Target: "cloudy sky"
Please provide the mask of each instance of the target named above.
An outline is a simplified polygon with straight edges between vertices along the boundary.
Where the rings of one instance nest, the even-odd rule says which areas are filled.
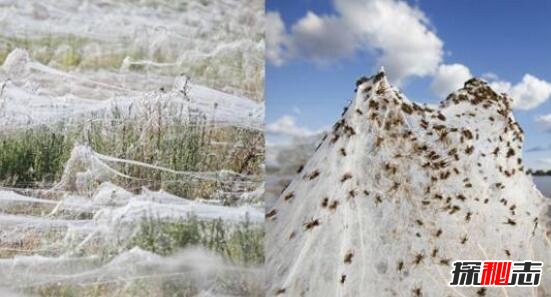
[[[450,1],[346,0],[303,0],[289,1],[267,0],[267,64],[266,87],[268,141],[273,142],[286,136],[305,136],[327,128],[337,119],[346,103],[352,98],[355,80],[363,75],[370,75],[383,65],[390,80],[412,100],[423,103],[437,103],[452,91],[462,86],[463,82],[473,76],[484,78],[498,91],[509,93],[514,99],[515,115],[526,132],[525,151],[526,162],[529,168],[551,168],[551,20],[551,2],[542,0],[536,1]]]

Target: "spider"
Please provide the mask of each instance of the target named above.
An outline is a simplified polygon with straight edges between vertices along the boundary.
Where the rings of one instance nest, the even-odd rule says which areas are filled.
[[[268,219],[274,217],[275,217],[276,213],[277,215],[277,211],[278,210],[274,209],[273,210],[269,212],[265,215],[266,219]]]
[[[349,252],[345,255],[344,262],[344,263],[349,264],[352,262],[353,254],[354,256],[353,252],[349,251],[351,252]]]
[[[514,226],[516,225],[516,221],[512,220],[514,219],[509,218],[508,217],[507,222],[504,223],[506,224],[510,224],[508,225]]]
[[[425,256],[422,254],[417,254],[415,257],[414,263],[416,264],[420,264],[423,260]]]
[[[314,228],[315,227],[319,226],[321,224],[319,220],[320,219],[312,219],[312,220],[304,224],[304,225],[306,229],[306,230],[310,230]]]
[[[320,174],[319,170],[316,169],[316,170],[312,172],[309,176],[309,179],[312,180],[318,177]]]
[[[340,183],[343,183],[349,179],[353,178],[351,177],[353,176],[349,173],[345,173],[342,177],[340,181],[342,182]]]
[[[293,192],[289,193],[284,197],[285,202],[286,201],[289,201],[291,199],[295,197],[295,196]]]

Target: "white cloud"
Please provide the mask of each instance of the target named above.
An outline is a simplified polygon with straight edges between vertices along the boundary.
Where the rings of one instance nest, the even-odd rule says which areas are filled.
[[[499,78],[497,74],[493,72],[486,72],[481,75],[481,77],[487,81],[495,81],[499,80]]]
[[[287,136],[296,137],[305,137],[313,135],[319,132],[313,131],[307,128],[299,127],[296,122],[296,118],[290,115],[284,115],[278,119],[274,122],[267,125],[266,130],[267,133],[275,135]]]
[[[346,27],[338,17],[334,16],[319,16],[312,12],[308,12],[305,16],[292,26],[291,33],[289,50],[292,57],[301,57],[309,59],[317,63],[324,64],[352,55],[355,51],[357,46],[353,35],[350,29]]]
[[[403,80],[413,76],[434,76],[431,88],[437,95],[444,96],[456,89],[461,87],[464,81],[473,76],[468,68],[461,64],[443,64],[443,42],[436,34],[428,19],[420,9],[400,0],[333,0],[336,14],[320,16],[310,11],[293,25],[288,33],[279,14],[275,12],[267,12],[266,49],[267,58],[273,65],[282,65],[286,60],[299,58],[325,64],[354,55],[359,52],[368,52],[375,56],[378,66],[384,66],[390,81],[399,85]],[[495,73],[487,72],[482,75],[496,91],[509,94],[513,100],[513,108],[525,110],[536,108],[551,96],[551,83],[526,73],[521,81],[515,84],[499,79]]]
[[[522,81],[514,85],[509,82],[501,80],[490,82],[490,86],[499,92],[509,94],[513,100],[513,108],[517,109],[526,110],[533,109],[546,101],[551,95],[551,83],[540,79],[530,74],[525,74],[522,79]]]
[[[398,83],[403,79],[409,76],[422,76],[431,75],[442,60],[443,52],[443,43],[433,31],[428,20],[422,11],[410,5],[404,1],[388,0],[335,0],[335,5],[343,20],[356,34],[365,47],[372,48],[381,53],[378,58],[378,64],[384,66],[388,76],[393,82]]]
[[[536,118],[536,122],[540,125],[543,130],[547,132],[551,132],[551,114],[546,115],[540,116]]]
[[[266,15],[266,58],[272,63],[277,66],[282,65],[285,59],[285,47],[288,41],[288,37],[286,33],[285,25],[281,18],[280,14],[277,12],[268,12]]]
[[[499,81],[490,81],[489,84],[491,88],[499,93],[509,93],[511,89],[512,85],[510,82],[505,81],[501,80],[497,80]]]
[[[393,82],[398,83],[408,76],[424,76],[433,74],[442,59],[443,53],[443,43],[436,35],[431,28],[428,20],[422,11],[402,1],[394,0],[335,0],[336,15],[319,16],[312,12],[308,12],[305,16],[292,25],[290,34],[286,35],[285,27],[278,13],[268,12],[267,45],[267,57],[273,64],[280,65],[285,59],[304,58],[320,63],[329,63],[342,58],[350,56],[360,51],[373,53],[376,57],[378,66],[384,66],[388,76]]]
[[[438,68],[434,76],[433,81],[431,85],[432,90],[438,95],[443,97],[460,88],[464,85],[464,82],[473,77],[469,69],[465,66],[461,64],[441,64]]]

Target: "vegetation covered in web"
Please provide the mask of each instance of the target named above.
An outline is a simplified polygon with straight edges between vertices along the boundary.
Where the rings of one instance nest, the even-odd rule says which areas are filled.
[[[49,1],[34,3],[8,1],[0,4],[0,11],[10,11],[0,38],[0,192],[0,296],[263,296],[263,280],[260,268],[263,262],[263,176],[264,140],[262,131],[264,111],[261,101],[262,63],[261,34],[241,29],[259,21],[262,14],[258,1],[239,10],[239,15],[217,14],[244,5],[238,1],[193,1],[178,6],[169,1],[124,1],[102,5],[93,1]],[[231,24],[223,28],[208,22]]]

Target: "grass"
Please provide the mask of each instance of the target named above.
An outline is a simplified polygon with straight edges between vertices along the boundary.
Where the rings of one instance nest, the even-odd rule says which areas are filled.
[[[216,252],[221,255],[230,263],[235,264],[239,267],[260,267],[264,262],[264,246],[263,242],[264,232],[262,225],[252,223],[248,220],[237,224],[228,223],[221,220],[204,221],[193,217],[171,221],[163,219],[147,217],[142,220],[138,227],[137,231],[126,244],[122,250],[128,250],[136,246],[163,256],[173,255],[180,250],[188,247],[201,246]],[[160,276],[151,271],[151,277],[125,279],[123,274],[120,278],[111,278],[94,280],[90,279],[85,282],[67,282],[49,283],[41,285],[30,285],[24,292],[39,296],[48,297],[55,297],[138,296],[196,296],[200,291],[193,276],[189,275]],[[217,286],[226,292],[231,291],[237,296],[264,296],[265,293],[261,281],[254,278],[262,279],[261,276],[253,276],[242,273],[237,270],[230,270],[216,277]],[[109,261],[108,257],[103,261]]]
[[[170,255],[179,250],[187,247],[196,246],[203,246],[222,255],[227,259],[233,262],[247,265],[256,264],[262,264],[264,261],[264,248],[263,244],[264,230],[260,225],[252,223],[248,220],[238,224],[227,223],[220,219],[204,221],[190,216],[190,218],[173,221],[151,218],[145,218],[143,219],[138,232],[129,243],[128,248],[136,246],[149,251],[162,255]]]
[[[240,180],[229,180],[192,178],[164,171],[126,163],[105,162],[112,168],[135,179],[115,177],[110,181],[136,194],[144,186],[152,190],[163,190],[181,197],[191,198],[218,199],[226,194],[233,198],[224,198],[223,203],[234,206],[240,192],[253,190],[260,185],[263,173],[264,137],[261,131],[236,127],[218,126],[199,117],[188,118],[188,113],[165,102],[159,98],[145,98],[127,107],[114,106],[111,110],[82,118],[75,118],[41,125],[0,130],[0,186],[13,187],[32,196],[55,200],[63,198],[57,192],[45,193],[41,190],[50,188],[61,180],[71,152],[76,145],[86,145],[98,153],[122,159],[135,161],[179,171],[213,172],[228,170],[253,177],[253,182],[245,183]],[[39,33],[35,36],[32,32],[14,37],[0,33],[0,66],[15,47],[27,49],[32,60],[74,74],[100,70],[120,74],[126,71],[171,76],[184,73],[198,83],[236,94],[244,94],[261,101],[263,90],[263,63],[244,55],[244,49],[236,48],[211,56],[198,35],[194,42],[173,40],[168,44],[154,45],[149,36],[123,35],[113,39],[101,40],[85,36],[58,33]],[[260,266],[264,260],[263,243],[264,231],[261,225],[247,221],[236,223],[225,222],[221,219],[207,221],[190,217],[177,220],[146,218],[113,236],[98,236],[81,246],[83,234],[68,234],[65,227],[40,229],[21,228],[14,240],[0,242],[0,258],[12,258],[19,255],[37,255],[56,257],[68,253],[76,256],[97,256],[94,265],[107,263],[122,252],[137,246],[166,257],[188,247],[202,246],[223,256],[228,262],[236,264],[236,269],[216,275],[215,285],[233,296],[264,296],[263,284],[246,269]],[[188,276],[160,277],[153,270],[151,278],[137,279],[105,276],[78,281],[68,280],[31,284],[21,292],[34,296],[54,297],[139,296],[196,296],[201,292],[197,282]],[[93,211],[61,210],[49,217],[45,217],[54,206],[23,203],[7,203],[0,213],[17,215],[76,220],[93,219]],[[174,63],[174,65],[160,67],[137,63],[124,67],[123,62],[126,57],[135,62],[144,61]],[[212,34],[213,42],[218,43],[233,39],[233,30],[228,30],[227,34]],[[163,8],[165,0],[130,1]],[[169,6],[186,11],[189,5],[169,2]],[[92,195],[97,188],[92,184],[84,194]],[[249,51],[261,61],[262,51]],[[257,41],[264,37],[260,31],[256,37]],[[212,5],[213,1],[202,1],[205,5]],[[224,27],[212,26],[218,30]]]
[[[65,165],[75,144],[86,144],[99,153],[123,159],[132,160],[180,171],[210,171],[229,170],[247,175],[260,176],[262,172],[264,134],[258,131],[235,127],[214,127],[200,120],[184,122],[180,114],[165,115],[165,110],[152,106],[150,112],[142,117],[152,119],[147,125],[135,118],[124,118],[119,108],[113,108],[108,116],[101,117],[97,114],[94,120],[85,120],[22,128],[0,132],[0,186],[42,188],[51,186],[61,178]],[[232,185],[210,180],[193,179],[167,172],[130,164],[108,164],[117,170],[137,179],[133,180],[119,177],[116,182],[128,189],[139,189],[144,186],[154,190],[162,189],[177,196],[195,198],[211,198],[214,192],[225,187],[229,191]]]
[[[106,296],[129,297],[148,297],[152,296],[163,297],[193,297],[198,296],[201,292],[196,283],[188,279],[173,277],[175,278],[158,278],[130,280],[130,281],[119,280],[109,283],[79,284],[66,284],[46,285],[33,288],[26,290],[27,293],[42,297],[97,297]],[[246,278],[248,276],[240,275],[234,272],[233,275],[224,275],[223,278],[227,281],[231,279],[231,283],[225,285],[227,291],[231,290],[233,294],[230,296],[257,297],[261,297],[265,296],[265,289],[260,285],[262,284]]]
[[[148,60],[159,63],[176,63],[173,67],[154,68],[142,65],[129,65],[128,70],[136,72],[147,72],[152,71],[158,74],[172,76],[184,73],[200,83],[229,92],[244,95],[256,100],[261,100],[263,92],[264,72],[264,63],[251,64],[245,56],[242,50],[236,50],[224,55],[217,56],[203,55],[187,57],[180,52],[166,51],[162,48],[155,49],[135,43],[132,38],[122,37],[112,42],[69,34],[52,34],[37,37],[21,35],[16,37],[12,36],[5,36],[0,33],[0,66],[11,51],[17,48],[25,48],[29,53],[31,58],[45,65],[50,65],[62,70],[69,71],[78,69],[83,70],[95,70],[106,69],[114,71],[118,71],[123,64],[124,59],[128,57],[133,61],[139,61]]]
[[[123,252],[137,246],[143,249],[164,256],[174,255],[178,251],[189,247],[200,246],[216,252],[224,257],[228,263],[232,263],[239,267],[260,267],[264,262],[264,231],[261,224],[256,224],[246,220],[240,223],[233,223],[225,222],[221,219],[208,221],[200,220],[194,217],[171,221],[158,218],[144,217],[137,227],[137,231],[122,247]],[[151,277],[125,279],[124,274],[119,278],[101,278],[75,282],[64,281],[34,285],[30,284],[24,291],[35,296],[54,297],[63,297],[128,296],[196,296],[199,292],[196,281],[188,275],[160,276],[151,271]],[[230,270],[217,277],[217,286],[223,286],[224,291],[233,291],[235,296],[264,296],[262,283],[246,273],[242,273],[237,270]],[[5,247],[18,250],[29,249],[29,251],[40,248],[44,236],[30,234],[26,245]],[[105,263],[121,252],[121,246],[111,247],[118,251],[99,261]],[[107,248],[103,245],[95,247],[103,253],[107,252]],[[15,255],[6,251],[5,256],[10,257]]]
[[[82,285],[70,284],[46,285],[31,289],[29,293],[33,293],[42,297],[98,297],[102,296],[139,297],[159,296],[176,297],[189,297],[196,296],[200,292],[192,283],[180,281],[176,282],[169,280],[134,280],[121,287],[120,284],[114,283]]]
[[[79,68],[95,70],[102,69],[118,69],[126,56],[135,59],[146,59],[146,50],[134,49],[127,43],[111,45],[104,44],[102,41],[70,34],[68,35],[50,35],[37,37],[13,36],[0,36],[4,44],[0,48],[0,64],[3,62],[10,52],[16,48],[25,48],[29,53],[31,57],[42,64],[55,66],[63,70],[71,70]],[[87,48],[98,48],[99,52],[87,53]]]
[[[73,146],[69,137],[55,130],[44,126],[34,129],[24,129],[5,134],[0,137],[0,179],[3,186],[14,186],[16,187],[39,186],[52,183],[60,178],[66,161],[68,159]]]
[[[15,241],[5,242],[0,242],[0,259],[6,259],[18,256],[28,255],[27,256],[39,254],[43,256],[55,256],[60,252],[55,249],[44,249],[45,244],[63,240],[63,237],[67,234],[65,228],[52,228],[46,231],[26,230],[21,232],[21,236]]]

